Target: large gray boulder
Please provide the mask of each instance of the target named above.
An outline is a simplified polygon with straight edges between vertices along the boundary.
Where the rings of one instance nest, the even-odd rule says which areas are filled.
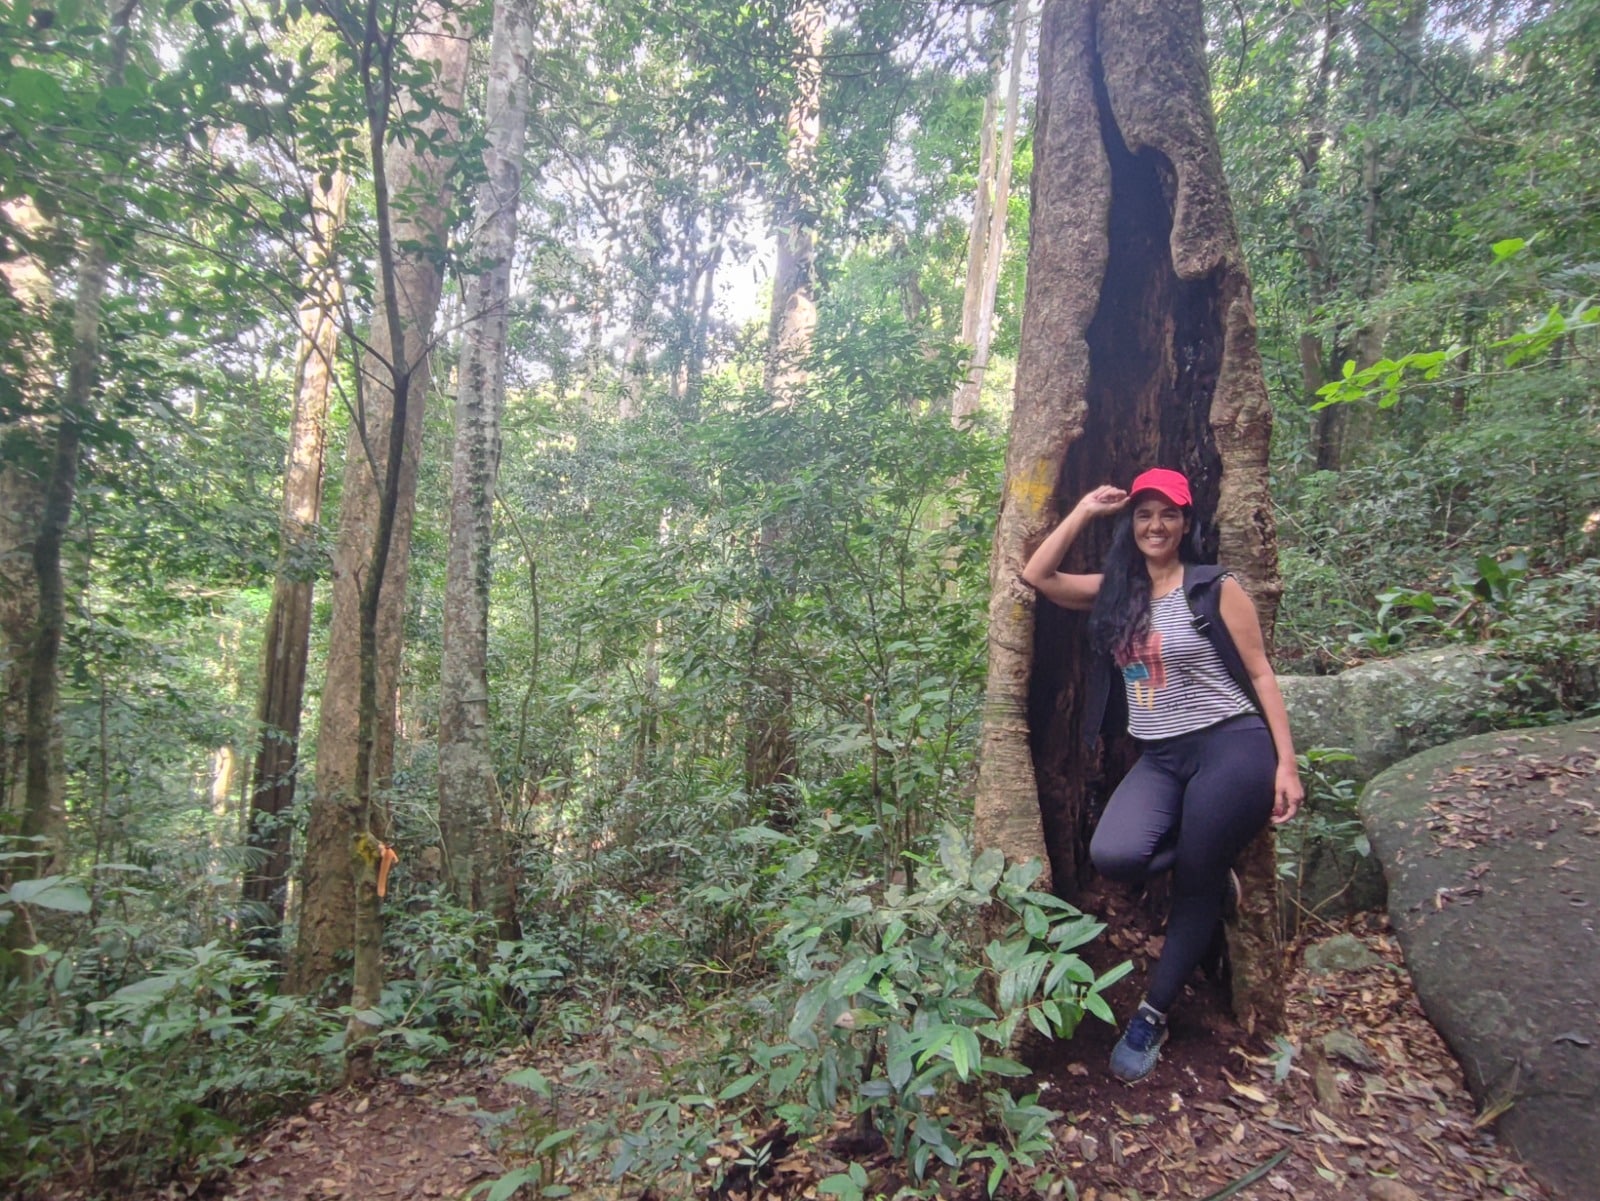
[[[1539,1176],[1571,1201],[1600,1201],[1600,831],[1600,720],[1557,727],[1482,735],[1435,748],[1395,765],[1372,780],[1360,799],[1361,816],[1389,887],[1388,909],[1423,1006],[1463,1065],[1469,1086],[1485,1111],[1504,1109],[1499,1129]]]
[[[1499,681],[1506,672],[1505,662],[1471,649],[1445,648],[1367,663],[1333,676],[1284,676],[1280,681],[1297,747],[1336,747],[1348,751],[1354,759],[1338,768],[1339,774],[1362,783],[1410,754],[1487,728],[1484,715],[1496,707]]]
[[[1387,767],[1416,752],[1487,728],[1485,717],[1496,705],[1497,681],[1506,671],[1504,662],[1470,649],[1450,648],[1372,662],[1333,676],[1280,676],[1296,747],[1302,752],[1316,748],[1336,748],[1349,752],[1351,760],[1324,764],[1327,776],[1351,782],[1346,803],[1312,791],[1304,821],[1280,831],[1280,842],[1293,861],[1294,872],[1286,883],[1286,917],[1293,928],[1306,911],[1329,917],[1383,906],[1385,893],[1382,872],[1357,840],[1352,802],[1360,786]]]

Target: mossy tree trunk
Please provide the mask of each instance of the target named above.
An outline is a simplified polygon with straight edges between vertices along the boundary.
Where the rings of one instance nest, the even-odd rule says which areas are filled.
[[[1253,305],[1214,130],[1199,0],[1049,0],[1043,17],[1029,271],[1005,489],[991,568],[990,656],[976,817],[977,840],[1016,859],[1045,855],[1057,890],[1069,894],[1081,881],[1094,812],[1133,758],[1125,739],[1115,739],[1102,756],[1084,747],[1078,729],[1088,655],[1083,618],[1038,601],[1017,575],[1028,554],[1081,494],[1102,482],[1125,484],[1139,469],[1158,464],[1183,470],[1193,482],[1198,510],[1214,530],[1206,552],[1235,569],[1258,606],[1269,638],[1279,597],[1275,536],[1266,488],[1270,413],[1256,344]],[[1240,866],[1251,883],[1235,951],[1235,1008],[1247,1026],[1276,1024],[1282,1005],[1276,946],[1271,834],[1249,848]],[[1067,570],[1096,570],[1111,531],[1103,522],[1070,550]]]

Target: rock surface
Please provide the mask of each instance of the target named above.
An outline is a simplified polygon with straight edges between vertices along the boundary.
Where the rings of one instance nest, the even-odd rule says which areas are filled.
[[[1307,971],[1316,974],[1328,974],[1341,971],[1361,970],[1378,962],[1377,957],[1357,938],[1349,934],[1340,934],[1321,942],[1308,946],[1304,954],[1304,960]]]
[[[1280,680],[1297,748],[1335,747],[1347,750],[1354,758],[1339,768],[1339,774],[1363,783],[1408,755],[1486,728],[1481,715],[1497,706],[1498,681],[1507,668],[1501,661],[1469,649],[1445,648],[1368,663],[1333,676],[1284,676]]]
[[[1424,1008],[1461,1062],[1482,1111],[1500,1111],[1499,1129],[1543,1179],[1571,1201],[1600,1201],[1600,898],[1600,720],[1558,727],[1478,736],[1424,752],[1378,775],[1363,793],[1360,813],[1389,885],[1389,912]]]
[[[1507,670],[1501,661],[1468,649],[1446,648],[1368,663],[1334,676],[1285,676],[1280,678],[1296,746],[1303,753],[1314,748],[1339,748],[1352,758],[1324,765],[1327,775],[1363,785],[1383,769],[1418,751],[1486,729],[1481,716],[1496,705],[1497,679]],[[1307,821],[1279,833],[1296,866],[1287,890],[1288,926],[1295,928],[1303,911],[1329,917],[1383,907],[1385,897],[1384,880],[1375,860],[1352,847],[1354,814],[1346,807],[1314,794],[1308,797]]]

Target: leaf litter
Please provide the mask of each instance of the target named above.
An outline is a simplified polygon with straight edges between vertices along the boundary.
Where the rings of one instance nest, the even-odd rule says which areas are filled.
[[[1089,1018],[1071,1042],[1031,1047],[1042,1103],[1064,1114],[1053,1126],[1054,1148],[1032,1169],[1014,1171],[998,1195],[1016,1201],[1056,1201],[1075,1192],[1080,1201],[1220,1200],[1227,1196],[1452,1201],[1494,1194],[1534,1201],[1550,1199],[1476,1112],[1458,1067],[1422,1012],[1385,919],[1367,914],[1347,926],[1379,959],[1364,969],[1314,976],[1297,967],[1288,983],[1288,1030],[1271,1044],[1249,1039],[1221,1012],[1219,988],[1200,984],[1173,1017],[1171,1042],[1153,1076],[1133,1087],[1114,1081],[1103,1065],[1117,1031]],[[492,1064],[382,1082],[370,1094],[334,1093],[271,1128],[224,1183],[197,1191],[204,1196],[245,1201],[332,1197],[464,1197],[518,1165],[502,1135],[528,1119],[530,1094],[504,1086],[504,1077],[529,1066],[568,1084],[562,1091],[569,1121],[627,1103],[660,1082],[663,1064],[579,1042],[521,1050]],[[818,1184],[859,1164],[868,1183],[865,1196],[890,1195],[911,1181],[881,1142],[841,1112],[830,1131],[806,1140],[746,1109],[709,1154],[693,1184],[608,1182],[602,1156],[586,1169],[591,1178],[562,1179],[572,1197],[635,1201],[715,1198],[719,1201],[783,1201],[819,1197]],[[941,1183],[940,1196],[972,1201],[984,1196],[985,1163]],[[1126,925],[1117,952],[1147,967],[1154,949]],[[953,1099],[957,1131],[980,1144],[990,1134]],[[194,1186],[165,1195],[196,1196]]]

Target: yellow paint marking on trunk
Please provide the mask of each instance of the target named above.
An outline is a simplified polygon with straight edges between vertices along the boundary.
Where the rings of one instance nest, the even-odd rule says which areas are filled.
[[[1024,472],[1016,473],[1010,482],[1010,495],[1025,507],[1025,511],[1032,515],[1037,515],[1043,512],[1053,498],[1054,486],[1054,472],[1052,462],[1046,458],[1039,458]]]

